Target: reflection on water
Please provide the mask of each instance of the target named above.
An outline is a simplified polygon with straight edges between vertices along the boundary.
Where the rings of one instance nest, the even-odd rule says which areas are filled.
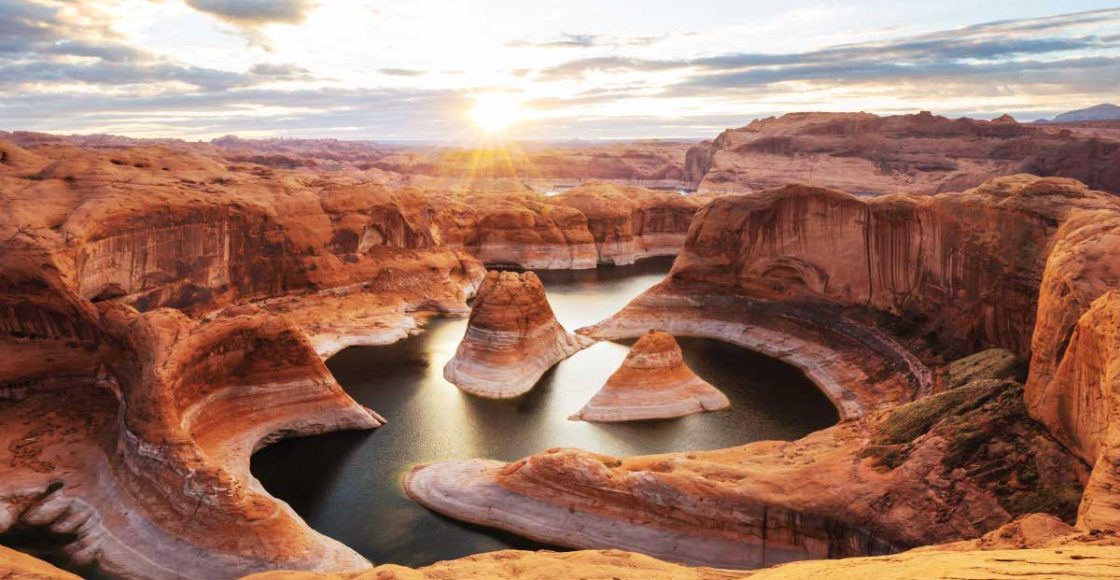
[[[552,447],[567,446],[620,455],[720,448],[762,439],[792,439],[836,422],[838,414],[826,398],[798,371],[779,362],[721,342],[701,339],[679,339],[687,362],[702,377],[723,390],[732,402],[730,410],[662,421],[619,424],[594,424],[566,420],[592,397],[624,359],[628,346],[601,342],[552,368],[531,392],[515,400],[493,401],[470,397],[442,379],[442,367],[451,358],[465,330],[466,320],[434,320],[425,333],[389,346],[351,348],[333,357],[327,364],[354,399],[386,416],[390,424],[374,432],[338,433],[281,442],[255,455],[252,470],[270,492],[289,503],[316,529],[351,546],[374,561],[418,565],[495,549],[541,547],[532,542],[491,530],[468,526],[435,515],[408,500],[399,486],[402,474],[414,464],[447,459],[485,457],[509,461]],[[649,260],[634,266],[593,270],[540,273],[559,321],[570,329],[592,324],[617,311],[637,294],[664,278],[669,260]]]

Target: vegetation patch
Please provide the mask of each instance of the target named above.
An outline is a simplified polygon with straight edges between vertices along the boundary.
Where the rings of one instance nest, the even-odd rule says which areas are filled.
[[[896,408],[880,420],[871,444],[860,453],[862,457],[871,458],[877,468],[893,470],[907,462],[915,449],[934,441],[945,447],[939,471],[954,480],[967,481],[991,492],[1013,517],[1036,512],[1051,513],[1068,522],[1074,521],[1082,493],[1082,487],[1077,476],[1077,459],[1064,450],[1027,412],[1021,384],[1010,380],[981,379]],[[1055,467],[1062,463],[1039,463],[1040,456],[1052,459],[1064,457],[1069,469]],[[999,365],[1004,371],[1011,367]]]
[[[957,415],[981,405],[1005,387],[1006,382],[997,380],[982,380],[924,398],[896,408],[887,416],[879,426],[879,435],[877,443],[884,445],[896,445],[908,443],[929,431],[938,421],[950,414]]]

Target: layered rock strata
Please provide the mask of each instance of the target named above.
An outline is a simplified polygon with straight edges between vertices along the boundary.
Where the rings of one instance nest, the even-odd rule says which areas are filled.
[[[89,151],[51,145],[28,151],[6,145],[0,172],[0,421],[0,449],[8,450],[0,469],[0,530],[31,528],[56,534],[72,564],[128,578],[230,578],[265,569],[352,569],[370,565],[352,550],[310,529],[288,506],[270,497],[248,471],[250,453],[276,439],[342,429],[372,429],[384,423],[377,414],[356,404],[331,377],[320,357],[343,343],[383,340],[415,326],[402,321],[440,311],[463,311],[483,271],[471,256],[434,244],[425,217],[393,192],[363,184],[310,182],[260,167],[227,168],[208,159],[159,148]]]
[[[726,396],[716,388],[699,377],[685,364],[681,350],[673,336],[664,332],[651,331],[640,338],[631,348],[620,368],[610,377],[605,385],[572,419],[577,420],[605,422],[672,418],[727,408],[731,404]]]
[[[489,265],[535,269],[584,269],[604,265],[625,265],[646,257],[676,255],[680,250],[693,215],[711,196],[683,196],[675,192],[660,192],[642,188],[604,183],[591,183],[570,189],[556,196],[546,197],[527,190],[508,187],[493,191],[471,189],[448,192],[435,191],[426,195],[434,207],[433,218],[435,235],[443,244],[463,249]]]
[[[591,235],[595,241],[599,264],[624,265],[646,257],[677,255],[682,246],[693,216],[711,197],[696,195],[683,196],[675,192],[654,192],[640,188],[601,184],[589,184],[568,190],[549,199],[549,202],[578,210],[586,217]]]
[[[725,450],[620,459],[571,449],[555,449],[509,464],[484,460],[443,462],[416,468],[404,478],[409,495],[431,509],[476,524],[499,527],[543,542],[579,548],[619,547],[671,561],[724,568],[755,568],[793,560],[885,554],[913,546],[978,536],[1034,509],[1052,509],[1072,520],[1086,470],[1040,427],[1027,419],[1020,385],[989,379],[809,435],[795,442],[761,442]],[[1004,478],[1019,482],[1008,488]]]
[[[715,200],[700,211],[668,279],[601,324],[581,331],[597,338],[633,337],[658,322],[672,334],[718,338],[777,356],[801,368],[836,402],[845,423],[794,442],[756,443],[728,450],[622,459],[573,450],[553,450],[510,464],[483,461],[445,462],[417,468],[405,478],[408,491],[416,500],[442,513],[566,546],[627,548],[671,560],[719,566],[752,567],[793,559],[881,553],[906,547],[978,536],[1031,511],[1046,511],[1073,522],[1079,509],[1082,529],[1109,527],[1115,520],[1111,426],[1111,335],[1116,327],[1107,295],[1095,296],[1115,282],[1111,258],[1117,246],[1106,223],[1120,213],[1116,199],[1070,180],[1016,176],[997,179],[966,192],[925,197],[898,195],[868,200],[829,190],[795,187]],[[1026,389],[1009,379],[1017,367],[995,352],[932,371],[941,362],[929,352],[966,352],[1000,347],[1020,358],[1035,357]]]
[[[512,398],[528,392],[546,371],[560,361],[591,344],[592,340],[569,333],[556,321],[539,278],[532,272],[489,271],[486,275],[472,306],[466,332],[454,356],[444,368],[444,377],[465,392],[487,398]]]
[[[886,194],[899,192],[930,194],[968,189],[994,177],[1021,173],[1074,178],[1093,188],[1120,194],[1120,141],[1114,132],[1091,132],[1073,127],[1021,124],[1006,116],[989,121],[964,118],[951,119],[926,113],[880,117],[869,113],[796,113],[754,121],[744,127],[726,130],[715,139],[689,149],[685,165],[686,179],[702,191],[759,191],[798,181],[857,193]]]

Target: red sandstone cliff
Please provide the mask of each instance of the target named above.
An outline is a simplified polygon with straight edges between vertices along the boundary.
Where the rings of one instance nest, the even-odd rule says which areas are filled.
[[[510,464],[482,461],[446,462],[420,467],[406,477],[408,493],[436,511],[572,547],[626,547],[673,560],[721,566],[754,566],[798,558],[872,553],[925,543],[975,537],[1031,510],[1051,511],[1072,522],[1078,510],[1081,530],[1113,527],[1116,521],[1112,376],[1115,318],[1109,296],[1096,297],[1115,282],[1112,266],[1117,244],[1108,225],[1120,212],[1116,198],[1068,179],[1018,176],[995,179],[966,192],[925,197],[897,195],[868,200],[831,190],[798,186],[715,200],[699,212],[669,278],[609,320],[583,331],[598,338],[632,337],[659,320],[674,334],[717,338],[761,350],[801,367],[837,404],[847,422],[791,443],[757,443],[727,450],[618,459],[574,450],[553,450]],[[1008,348],[1024,359],[1035,356],[1027,388],[1005,380],[954,381],[956,366],[931,374],[945,352],[969,352],[989,347]]]
[[[263,491],[248,472],[249,454],[275,438],[381,425],[380,417],[350,400],[329,374],[304,330],[362,342],[398,333],[412,310],[462,310],[482,271],[471,257],[434,245],[422,216],[383,191],[343,182],[333,189],[258,167],[230,169],[203,158],[153,147],[95,152],[66,147],[41,147],[32,152],[6,144],[0,168],[0,336],[1,447],[12,453],[0,468],[0,526],[38,526],[62,535],[71,560],[119,576],[221,578],[269,568],[341,569],[368,564],[344,546],[311,530],[296,514]],[[304,329],[292,323],[302,317],[317,323]]]
[[[186,577],[221,578],[267,568],[346,569],[366,563],[349,549],[309,529],[292,511],[263,492],[248,472],[249,454],[278,437],[378,426],[382,420],[344,395],[320,359],[351,344],[390,342],[414,331],[428,313],[467,314],[466,301],[483,278],[480,257],[492,262],[553,267],[593,267],[601,258],[584,213],[522,189],[468,193],[402,187],[361,174],[309,174],[227,162],[209,152],[191,153],[174,145],[123,147],[110,141],[82,148],[60,138],[29,149],[0,142],[0,392],[4,445],[13,459],[0,469],[0,527],[35,526],[75,535],[65,551],[77,562],[132,577],[164,577],[170,569]],[[655,210],[666,196],[633,187],[633,212]],[[677,251],[665,245],[634,249],[635,255]],[[688,220],[668,221],[669,235],[680,236]]]
[[[688,150],[685,165],[686,179],[703,191],[749,191],[778,187],[790,182],[801,182],[858,193],[880,194],[902,192],[926,194],[967,189],[993,177],[1018,173],[1070,177],[1086,183],[1089,187],[1120,194],[1120,141],[1111,133],[1093,134],[1065,127],[1021,124],[1006,116],[990,121],[950,119],[925,113],[882,117],[866,113],[796,113],[754,121],[742,128],[726,130],[715,139]]]

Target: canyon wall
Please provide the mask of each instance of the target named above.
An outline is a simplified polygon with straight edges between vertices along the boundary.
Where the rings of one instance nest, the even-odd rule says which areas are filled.
[[[599,264],[626,265],[645,257],[676,255],[682,246],[694,214],[711,197],[694,195],[683,196],[676,192],[655,192],[634,187],[625,187],[606,184],[590,184],[568,190],[549,199],[550,203],[576,209],[586,217],[588,230],[595,241]]]
[[[459,192],[429,192],[426,196],[432,206],[436,238],[444,245],[462,248],[488,265],[546,269],[556,268],[573,269],[593,268],[599,265],[625,265],[646,257],[677,255],[682,245],[693,215],[711,196],[684,196],[675,192],[660,192],[642,188],[604,183],[590,183],[547,197],[524,191],[479,192],[474,190]]]
[[[265,568],[342,569],[369,566],[356,552],[310,529],[288,506],[271,498],[249,473],[249,454],[274,439],[341,429],[371,429],[384,423],[377,414],[356,404],[330,376],[313,342],[317,335],[348,334],[366,340],[398,334],[399,320],[418,312],[462,311],[481,276],[481,264],[457,250],[435,247],[422,211],[414,211],[389,192],[351,182],[328,188],[258,167],[232,171],[207,159],[156,148],[93,152],[66,147],[45,147],[33,152],[5,144],[5,165],[0,167],[0,255],[0,396],[0,446],[11,454],[0,467],[0,530],[42,529],[56,534],[72,563],[125,578],[229,578]],[[316,320],[316,326],[299,327],[301,320]]]
[[[1038,319],[1033,338],[1033,351],[1027,397],[1033,415],[1045,424],[1060,440],[1085,461],[1095,466],[1081,508],[1080,523],[1089,528],[1120,529],[1120,500],[1114,491],[1120,487],[1120,421],[1118,399],[1120,388],[1120,299],[1116,291],[1120,282],[1120,215],[1110,211],[1081,211],[1074,214],[1062,225],[1047,264],[1040,292]]]
[[[277,438],[381,426],[383,419],[348,398],[323,365],[323,358],[352,344],[383,344],[413,333],[432,314],[467,315],[466,301],[482,282],[484,262],[521,267],[582,268],[677,252],[698,202],[670,194],[598,183],[559,200],[538,195],[521,186],[493,185],[479,191],[411,188],[375,172],[311,174],[235,162],[209,151],[141,143],[125,148],[110,142],[85,149],[62,137],[29,149],[0,142],[0,375],[1,446],[13,455],[0,469],[0,529],[46,529],[65,539],[63,550],[75,563],[122,577],[224,578],[270,568],[347,569],[369,565],[353,551],[311,530],[290,508],[268,496],[248,471],[251,452]]]
[[[1031,511],[1051,512],[1087,531],[1116,526],[1114,398],[1116,317],[1113,294],[1101,294],[1115,286],[1117,199],[1072,180],[1019,175],[993,179],[965,192],[921,197],[899,194],[868,200],[830,189],[796,186],[716,199],[699,211],[670,276],[609,320],[581,331],[599,339],[637,336],[657,320],[672,334],[717,338],[766,352],[802,368],[838,404],[844,423],[793,442],[762,442],[719,451],[616,458],[575,450],[551,450],[510,464],[482,461],[442,462],[417,468],[404,479],[411,497],[441,513],[563,545],[589,548],[620,547],[675,561],[724,567],[758,567],[788,560],[885,553],[912,546],[978,536]],[[1007,349],[1023,360],[1035,358],[1026,387],[1008,379],[1003,364],[988,365],[991,375],[970,372],[964,384],[953,378],[962,364],[944,366],[946,352],[969,353],[992,347]],[[1007,353],[982,355],[1004,361]]]
[[[765,297],[821,297],[847,304],[864,305],[912,320],[925,320],[947,343],[968,352],[995,347],[1008,348],[1022,357],[1029,357],[1038,293],[1052,238],[1069,211],[1079,208],[1120,208],[1111,195],[1092,191],[1072,180],[1011,176],[998,178],[963,193],[921,197],[901,194],[863,199],[839,191],[791,185],[750,195],[718,198],[701,211],[670,276],[674,283],[700,283]]]
[[[1006,115],[989,122],[965,118],[950,119],[926,113],[881,117],[867,113],[795,113],[753,121],[745,127],[724,131],[715,140],[697,145],[686,153],[685,178],[701,191],[750,191],[779,187],[790,182],[802,182],[856,193],[883,194],[902,192],[922,194],[957,191],[976,186],[989,178],[1019,173],[1068,177],[1084,182],[1091,188],[1120,194],[1120,141],[1111,133],[1091,134],[1071,127],[1019,124]]]

